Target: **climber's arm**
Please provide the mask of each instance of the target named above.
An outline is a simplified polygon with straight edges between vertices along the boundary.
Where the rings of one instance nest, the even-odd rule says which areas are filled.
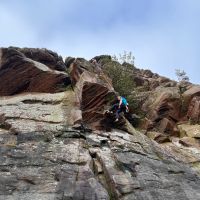
[[[122,103],[122,97],[120,97],[119,105],[119,109],[121,107]]]

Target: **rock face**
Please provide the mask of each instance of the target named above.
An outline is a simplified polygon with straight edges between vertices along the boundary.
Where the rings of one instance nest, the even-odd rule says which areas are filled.
[[[196,96],[194,97],[193,97],[189,105],[188,111],[187,114],[187,118],[191,120],[194,123],[199,123],[200,121],[200,96]]]
[[[106,123],[107,117],[102,113],[115,95],[111,80],[101,71],[97,70],[95,66],[83,59],[71,60],[67,59],[72,87],[65,88],[65,91],[57,92],[58,87],[54,90],[47,89],[44,91],[40,88],[34,92],[33,88],[37,89],[37,84],[26,90],[17,90],[19,92],[1,93],[0,102],[0,200],[12,200],[16,199],[25,200],[29,199],[52,200],[108,200],[112,199],[127,200],[166,200],[170,199],[195,200],[200,199],[200,150],[197,137],[190,140],[188,134],[181,138],[172,138],[172,141],[161,145],[150,139],[140,131],[136,131],[126,120],[124,124],[119,124],[117,129]],[[144,107],[152,118],[155,123],[168,119],[175,121],[180,118],[174,111],[177,105],[176,93],[165,95],[162,89],[153,105],[150,101]],[[44,81],[46,85],[51,85],[50,73],[60,73],[64,77],[70,78],[62,71],[63,67],[58,67],[55,53],[55,64],[43,60],[43,50],[36,50],[31,54],[30,49],[20,50],[15,48],[21,60],[28,58],[48,67],[48,70],[42,72],[43,76],[50,77]],[[17,77],[22,71],[21,82],[25,74],[24,68],[28,69],[27,76],[31,72],[29,67],[35,69],[33,64],[25,63],[15,72]],[[8,66],[0,69],[0,75],[4,68],[10,73],[15,69],[16,57],[10,67],[1,62],[1,66]],[[1,91],[14,90],[7,82],[2,82]],[[152,132],[151,136],[162,139],[160,135]],[[154,77],[151,73],[147,71],[143,75]],[[5,62],[5,51],[2,58]],[[0,76],[0,80],[7,80]],[[14,81],[13,77],[9,80]]]
[[[90,132],[86,130],[77,130],[67,123],[70,116],[69,101],[66,93],[49,94],[24,95],[1,100],[0,112],[4,114],[4,122],[0,131],[1,144],[0,151],[1,156],[0,173],[0,199],[76,199],[152,199],[167,199],[171,198],[184,199],[199,199],[200,179],[198,175],[182,162],[182,158],[176,157],[177,161],[172,160],[173,154],[165,151],[165,149],[149,139],[144,135],[138,131],[134,131],[130,134],[119,130],[113,130],[109,132],[102,131]],[[33,112],[29,113],[30,106]],[[11,113],[15,110],[15,114]]]
[[[171,198],[188,199],[200,199],[199,187],[200,180],[197,174],[191,171],[188,166],[170,159],[171,155],[167,155],[164,150],[139,132],[135,131],[131,135],[125,132],[118,130],[114,130],[110,132],[89,132],[82,130],[77,130],[68,124],[70,115],[70,101],[66,98],[72,95],[65,92],[54,94],[20,95],[13,97],[1,99],[0,112],[4,114],[4,124],[11,125],[2,127],[0,132],[1,138],[1,161],[0,170],[1,182],[0,199],[88,199],[153,199],[167,199]],[[32,113],[28,112],[31,105]],[[12,113],[13,109],[17,112]],[[100,170],[96,167],[99,166]]]
[[[145,122],[145,128],[148,130],[155,128],[161,132],[169,135],[173,135],[177,133],[176,126],[175,127],[176,122],[180,120],[180,113],[181,103],[180,96],[176,87],[169,87],[171,88],[165,87],[160,87],[162,88],[158,88],[151,94],[143,105],[142,110],[147,113],[146,117],[151,120]]]
[[[114,97],[114,90],[112,86],[111,80],[101,71],[99,74],[99,72],[95,66],[83,59],[79,59],[71,65],[70,70],[70,75],[74,89],[74,90],[76,97],[76,104],[80,107],[82,114],[82,121],[88,125],[88,126],[94,130],[100,129],[104,128],[104,123],[103,125],[102,120],[104,120],[104,113],[105,107],[108,102],[108,98],[112,96]]]
[[[177,128],[177,123],[184,121],[188,121],[188,120],[194,124],[199,123],[200,117],[200,90],[199,86],[190,86],[185,92],[181,94],[178,87],[168,87],[159,86],[155,90],[150,92],[148,97],[143,104],[141,108],[146,114],[146,118],[140,126],[148,131],[158,131],[166,135],[171,136],[176,136],[180,134]]]
[[[6,96],[11,95],[18,94],[24,92],[41,92],[52,93],[62,91],[64,86],[65,87],[70,84],[70,79],[64,71],[65,70],[65,66],[61,58],[58,57],[57,54],[47,50],[29,49],[23,49],[15,48],[9,47],[11,48],[0,48],[0,78],[1,82],[0,87],[0,95]]]
[[[179,130],[180,128],[180,132],[182,137],[187,136],[191,138],[199,138],[200,140],[200,125],[195,124],[197,125],[184,124],[180,124],[181,125],[178,125]]]

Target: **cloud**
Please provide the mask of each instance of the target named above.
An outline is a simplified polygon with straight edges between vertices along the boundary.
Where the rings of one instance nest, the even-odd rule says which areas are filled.
[[[170,0],[166,1],[154,0],[94,0],[36,0],[32,1],[22,0],[13,0],[12,3],[9,1],[0,1],[0,19],[1,33],[0,42],[1,46],[38,47],[45,47],[53,50],[64,56],[77,56],[89,58],[101,54],[118,54],[125,50],[132,51],[136,59],[137,66],[150,69],[157,73],[173,78],[175,78],[175,68],[179,68],[185,70],[191,78],[193,82],[199,83],[198,70],[198,52],[200,51],[199,42],[200,24],[199,19],[200,15],[199,11],[200,5],[200,1],[196,0]]]

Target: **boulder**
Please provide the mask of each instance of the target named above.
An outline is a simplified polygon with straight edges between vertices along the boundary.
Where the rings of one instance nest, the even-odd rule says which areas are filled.
[[[191,85],[193,86],[189,86],[191,87],[183,93],[183,97],[191,99],[195,96],[200,96],[200,86],[198,85]]]
[[[133,80],[134,80],[136,86],[143,86],[145,81],[142,77],[138,76],[135,76]]]
[[[115,93],[114,95],[114,90],[112,86],[112,82],[103,72],[99,74],[95,74],[96,70],[94,65],[82,59],[79,59],[72,63],[69,69],[72,83],[75,92],[76,98],[76,105],[78,105],[81,111],[82,115],[82,122],[87,125],[94,130],[99,129],[105,128],[105,123],[103,122],[105,118],[104,114],[104,110],[105,110],[108,103],[109,103],[110,99],[114,99]]]
[[[159,143],[171,142],[170,141],[170,140],[168,136],[159,132],[151,131],[150,131],[146,133],[147,136],[152,139]]]
[[[193,123],[199,123],[200,121],[200,96],[196,96],[194,97],[193,97],[189,105],[187,113],[187,118]]]
[[[185,88],[188,89],[182,94],[183,98],[183,101],[185,109],[187,110],[191,100],[194,98],[192,97],[199,96],[200,96],[200,86],[198,85],[191,85]]]
[[[153,128],[163,133],[166,133],[172,135],[176,134],[176,122],[180,121],[180,116],[181,102],[179,93],[177,87],[172,87],[168,88],[164,87],[159,87],[153,92],[152,92],[142,106],[142,110],[148,114],[146,116],[148,120],[144,123],[149,122],[150,126],[146,124],[144,127],[148,127],[148,131],[151,127],[153,130]]]
[[[176,123],[172,120],[167,119],[169,118],[164,118],[161,120],[160,121],[158,129],[161,131],[159,132],[165,133],[169,135],[173,133],[173,135],[175,135],[175,131]]]
[[[95,65],[88,61],[82,58],[78,58],[71,62],[71,63],[69,67],[69,72],[72,84],[72,86],[75,86],[77,82],[78,82],[80,78],[82,73],[85,72],[87,72],[91,74],[87,76],[88,80],[89,81],[94,82],[94,80],[98,77],[99,71],[96,67]],[[110,81],[110,85],[112,85],[111,81],[108,77],[106,81],[108,80]]]
[[[99,55],[101,56],[96,56],[92,59],[94,59],[98,62],[102,60],[106,60],[111,61],[112,57],[109,55]]]
[[[178,127],[179,131],[180,129],[180,134],[183,138],[183,136],[187,136],[193,138],[200,138],[200,125],[196,124],[196,125],[185,124],[182,124],[178,125]]]
[[[192,147],[195,148],[193,147],[200,149],[200,142],[199,138],[197,139],[198,138],[184,137],[182,138],[180,138],[179,143],[180,143],[185,146],[188,147]]]
[[[75,58],[71,57],[67,57],[66,56],[65,63],[67,70],[70,66],[75,60]]]
[[[150,90],[153,90],[159,86],[160,86],[159,81],[158,81],[154,79],[148,79],[149,83],[149,86]]]
[[[25,92],[34,92],[53,93],[57,92],[64,91],[67,86],[71,83],[69,76],[65,72],[57,71],[57,69],[61,69],[64,64],[58,56],[54,58],[54,54],[47,51],[47,50],[34,49],[26,50],[28,49],[8,48],[1,48],[0,69],[0,78],[1,82],[0,87],[0,95],[3,96],[13,95]]]
[[[30,59],[38,62],[43,64],[47,66],[51,69],[53,70],[64,71],[64,72],[66,71],[66,67],[64,62],[63,61],[62,57],[60,56],[56,53],[50,50],[43,48],[42,49],[36,48],[14,48],[18,51],[25,55],[25,57],[30,58]]]

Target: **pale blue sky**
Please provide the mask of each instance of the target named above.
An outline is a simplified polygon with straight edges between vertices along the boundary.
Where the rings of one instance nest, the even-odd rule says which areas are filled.
[[[176,80],[175,73],[176,68],[183,69],[194,83],[200,83],[199,73],[200,31],[200,0],[0,0],[0,47],[14,46],[23,47],[44,47],[57,52],[64,57],[68,56],[83,57],[89,59],[97,55],[104,54],[109,54],[111,55],[121,53],[125,50],[132,51],[136,59],[135,62],[137,67],[151,70],[155,72]]]

